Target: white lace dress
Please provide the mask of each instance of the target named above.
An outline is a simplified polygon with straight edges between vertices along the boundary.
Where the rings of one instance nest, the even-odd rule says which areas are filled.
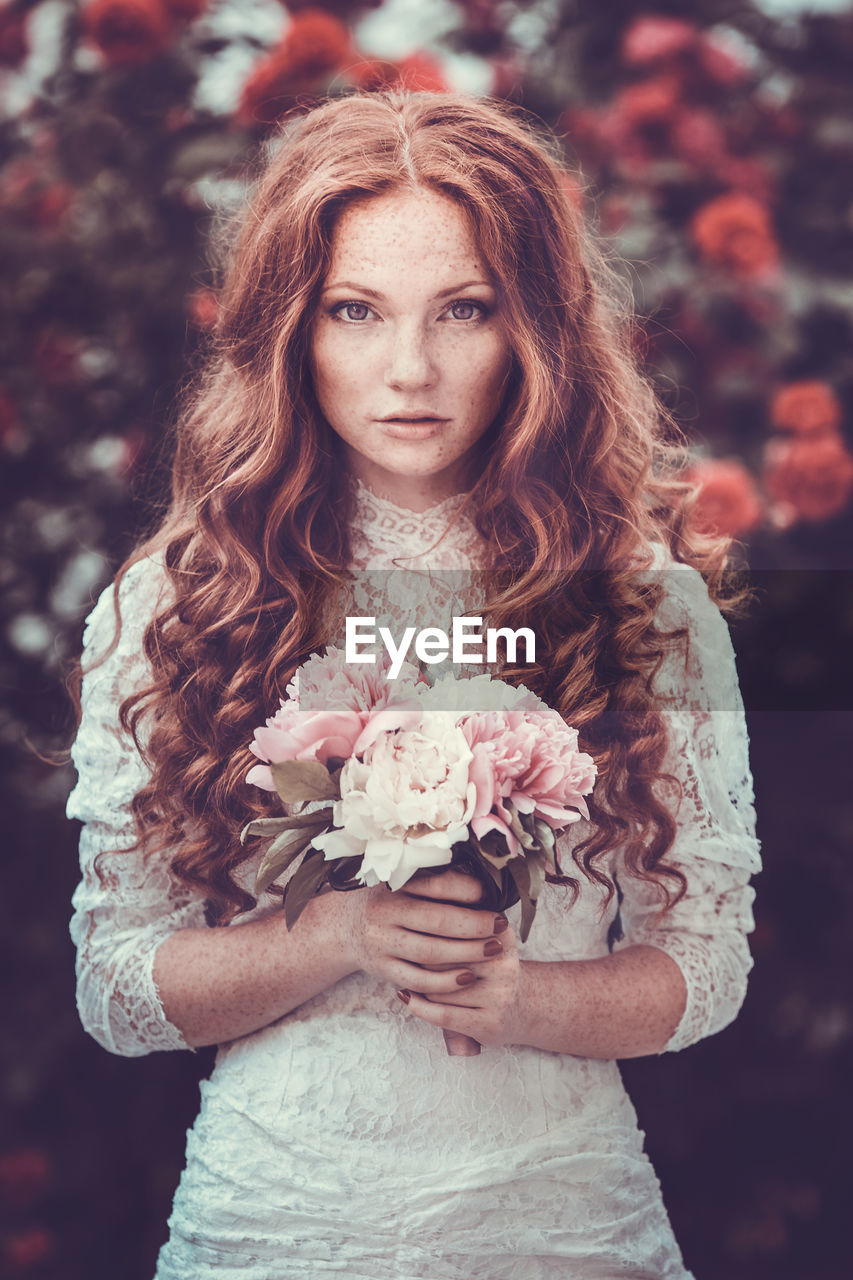
[[[194,1128],[155,1280],[281,1280],[337,1274],[352,1280],[642,1280],[688,1280],[617,1064],[519,1047],[486,1048],[478,1058],[449,1058],[440,1031],[411,1016],[387,984],[356,973],[259,1032],[220,1046]],[[656,677],[671,729],[671,769],[685,785],[673,857],[688,875],[688,895],[660,922],[653,891],[622,874],[621,946],[655,944],[677,961],[687,982],[688,1005],[667,1049],[677,1050],[725,1027],[740,1009],[751,961],[745,936],[752,927],[750,877],[759,867],[745,725],[728,630],[696,570],[675,566],[666,573],[665,624],[690,626],[689,652],[668,658]],[[71,930],[78,952],[78,1004],[84,1027],[111,1052],[130,1056],[188,1046],[164,1015],[152,975],[156,948],[173,930],[204,924],[202,897],[173,880],[164,862],[146,866],[135,854],[107,859],[109,883],[101,888],[92,868],[97,852],[129,843],[129,802],[143,780],[143,765],[117,724],[116,707],[146,676],[140,639],[165,582],[159,565],[145,560],[126,575],[121,602],[124,624],[118,648],[83,683],[84,716],[73,754],[79,779],[69,801],[68,816],[82,820],[81,867]],[[418,517],[360,490],[354,541],[355,566],[369,571],[365,610],[399,620],[400,556],[436,575],[437,596],[454,605],[453,575],[477,562],[476,533],[463,517],[435,547],[455,512],[455,498]],[[546,888],[522,959],[567,960],[604,956],[616,904],[603,911],[600,891],[584,882],[579,900],[569,910],[564,889]],[[90,616],[85,639],[87,661],[111,640],[114,614],[108,589]],[[248,888],[253,883],[257,851],[241,876]],[[276,908],[266,897],[244,921]],[[569,829],[571,840],[583,838],[584,822]]]

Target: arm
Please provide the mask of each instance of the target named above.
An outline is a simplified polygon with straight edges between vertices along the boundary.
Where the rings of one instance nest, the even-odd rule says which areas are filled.
[[[686,896],[663,917],[655,888],[624,873],[618,875],[624,895],[621,911],[624,935],[613,955],[585,961],[536,963],[518,960],[511,935],[503,939],[505,955],[474,988],[442,1006],[412,996],[409,1009],[425,1020],[474,1036],[485,1044],[518,1043],[591,1057],[618,1058],[678,1049],[718,1030],[734,1018],[742,1002],[751,961],[745,936],[752,927],[750,877],[759,867],[745,726],[729,632],[697,572],[689,569],[668,569],[663,622],[667,629],[686,622],[690,632],[689,650],[673,649],[655,679],[671,731],[667,767],[681,782],[684,791],[677,809],[678,834],[667,861],[683,869],[688,881]]]
[[[113,590],[106,588],[88,620],[84,637],[84,670],[81,724],[71,753],[79,778],[68,800],[67,815],[83,822],[80,838],[81,879],[74,894],[70,931],[77,950],[77,1004],[83,1027],[109,1051],[133,1057],[158,1049],[187,1048],[181,1033],[164,1017],[153,974],[153,959],[159,943],[173,931],[204,922],[204,902],[200,895],[175,882],[164,859],[144,861],[139,852],[108,854],[101,862],[107,877],[102,884],[94,868],[99,853],[131,845],[135,835],[129,805],[146,778],[146,770],[130,737],[122,731],[117,720],[120,703],[131,691],[147,682],[148,672],[142,649],[142,633],[157,604],[164,581],[164,571],[152,561],[143,561],[129,569],[121,589],[122,632],[117,647],[101,665],[92,667],[93,660],[108,649],[114,630]]]

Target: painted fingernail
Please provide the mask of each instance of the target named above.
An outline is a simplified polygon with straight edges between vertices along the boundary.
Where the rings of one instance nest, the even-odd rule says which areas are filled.
[[[411,993],[407,990],[397,990],[396,995],[397,993],[398,998],[406,1004],[410,1002]]]
[[[508,928],[508,918],[502,914],[495,917],[493,933],[495,934],[500,934]]]
[[[463,986],[471,985],[477,981],[476,975],[470,971],[463,971],[457,975],[456,981],[458,985]]]
[[[496,955],[503,951],[502,945],[496,938],[492,938],[485,943],[484,948],[484,955],[487,957],[491,957]]]

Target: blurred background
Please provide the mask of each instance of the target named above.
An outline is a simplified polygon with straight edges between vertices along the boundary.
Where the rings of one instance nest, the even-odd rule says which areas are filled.
[[[572,194],[622,266],[641,318],[636,353],[691,441],[706,522],[738,536],[760,603],[733,631],[747,710],[765,871],[759,881],[751,992],[735,1026],[681,1054],[624,1064],[686,1262],[700,1280],[839,1280],[848,1273],[853,1028],[851,1024],[853,683],[847,671],[853,647],[853,11],[850,4],[704,1],[640,6],[612,0],[250,0],[8,0],[0,5],[0,484],[4,508],[1,749],[5,810],[0,949],[8,982],[0,1057],[0,1275],[38,1280],[150,1280],[211,1052],[114,1059],[83,1034],[76,1017],[68,920],[76,873],[76,827],[62,816],[73,774],[40,758],[67,745],[70,722],[63,681],[81,643],[82,617],[151,519],[165,479],[165,442],[178,386],[199,358],[218,309],[209,234],[240,201],[256,149],[296,102],[390,84],[497,94],[530,109],[559,132],[573,169]]]

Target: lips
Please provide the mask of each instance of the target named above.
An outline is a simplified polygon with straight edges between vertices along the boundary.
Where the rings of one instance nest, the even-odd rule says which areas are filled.
[[[436,415],[428,413],[409,413],[405,414],[388,415],[380,419],[381,422],[406,424],[434,422],[439,423],[447,420]]]

